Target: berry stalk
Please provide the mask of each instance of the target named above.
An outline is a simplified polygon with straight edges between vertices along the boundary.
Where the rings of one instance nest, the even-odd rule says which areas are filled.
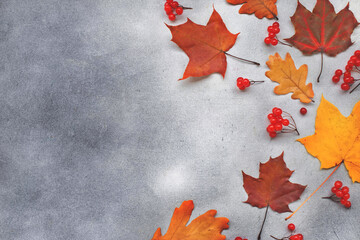
[[[286,220],[290,219],[307,201],[323,186],[336,171],[339,168],[341,164],[338,164],[337,166],[325,180],[309,197],[294,211],[291,215],[284,219]]]

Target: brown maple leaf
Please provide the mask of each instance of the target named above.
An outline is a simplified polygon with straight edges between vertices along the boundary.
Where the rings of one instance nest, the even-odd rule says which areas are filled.
[[[194,207],[193,200],[184,201],[179,208],[176,208],[173,215],[169,226],[166,234],[162,236],[160,227],[158,228],[153,237],[152,240],[225,240],[227,236],[221,235],[221,232],[229,227],[228,224],[229,220],[223,217],[221,218],[215,218],[217,211],[215,210],[210,210],[195,219],[187,226],[186,226],[191,216]]]
[[[323,55],[324,53],[330,56],[335,56],[339,53],[344,51],[352,45],[351,39],[351,35],[353,31],[359,24],[353,14],[349,9],[349,4],[342,10],[336,14],[333,6],[329,0],[318,0],[312,12],[308,11],[298,0],[298,5],[294,15],[290,18],[295,28],[295,33],[292,37],[285,40],[292,44],[306,55],[311,55],[320,51],[322,58],[321,71],[318,80],[318,82],[322,71],[323,61]]]
[[[283,159],[283,152],[279,157],[271,158],[267,163],[260,163],[260,173],[259,178],[252,177],[242,172],[243,176],[244,188],[248,195],[247,203],[255,207],[262,208],[266,207],[266,213],[258,238],[259,240],[264,225],[269,207],[273,210],[279,213],[290,212],[291,211],[288,205],[292,202],[299,199],[306,187],[302,185],[290,182],[289,179],[294,172],[288,169]]]
[[[167,25],[172,34],[172,41],[176,43],[189,57],[189,62],[183,76],[180,80],[190,77],[199,77],[208,75],[214,73],[220,73],[224,78],[227,66],[226,55],[231,55],[226,52],[235,44],[238,34],[233,34],[227,29],[221,17],[215,9],[214,10],[206,26],[196,24],[189,19],[186,23],[176,26],[171,26]],[[241,60],[247,61],[257,65],[261,65],[254,62],[238,58]]]
[[[227,0],[227,2],[234,5],[243,4],[240,9],[239,12],[241,14],[252,14],[254,13],[257,18],[261,19],[265,17],[269,19],[274,19],[278,20],[277,15],[277,8],[275,4],[276,4],[277,0]]]

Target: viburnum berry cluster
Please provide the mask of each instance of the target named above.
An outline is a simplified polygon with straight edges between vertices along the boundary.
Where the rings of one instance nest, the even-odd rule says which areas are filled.
[[[184,9],[192,9],[190,8],[181,6],[177,1],[170,0],[166,0],[165,4],[164,5],[164,9],[165,11],[168,16],[169,20],[174,21],[176,20],[176,15],[182,15]]]
[[[238,237],[237,237],[233,240],[247,240],[249,239]]]
[[[346,67],[345,65],[345,70],[344,74],[341,69],[337,69],[334,74],[332,78],[333,83],[338,83],[343,75],[343,82],[341,85],[341,89],[344,91],[348,91],[355,82],[360,80],[360,79],[355,79],[352,75],[353,72],[360,73],[360,50],[356,50],[353,55],[352,55],[348,61]],[[352,89],[350,93],[354,91],[360,84],[360,82],[357,86]]]
[[[237,78],[237,87],[241,90],[243,91],[244,90],[252,85],[254,85],[254,84],[263,82],[265,81],[256,81],[247,79],[247,78],[246,78],[241,77]]]
[[[284,133],[297,132],[299,135],[296,124],[292,116],[288,113],[279,108],[276,107],[272,109],[272,113],[268,114],[268,119],[270,123],[267,128],[267,133],[268,131],[270,138],[274,138],[280,133]]]
[[[322,197],[325,199],[329,199],[335,202],[340,202],[341,204],[347,208],[349,208],[351,207],[351,203],[349,200],[350,196],[349,192],[349,188],[347,186],[343,186],[343,183],[339,180],[335,182],[333,187],[331,189],[332,195],[328,197]]]
[[[289,223],[291,224],[288,224],[288,231],[289,229],[292,233],[290,236],[284,237],[280,239],[275,237],[271,235],[271,237],[277,240],[303,240],[304,238],[302,234],[301,233],[295,234],[292,232],[294,232],[296,227],[295,226],[293,223]]]
[[[274,22],[272,25],[267,28],[268,34],[268,38],[267,36],[264,40],[265,44],[270,45],[276,46],[278,43],[279,42],[276,35],[280,32],[280,26],[278,22]]]

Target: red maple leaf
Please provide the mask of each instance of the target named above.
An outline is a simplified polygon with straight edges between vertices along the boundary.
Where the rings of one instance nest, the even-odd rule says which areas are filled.
[[[189,57],[189,62],[183,76],[180,80],[190,77],[199,77],[208,75],[216,72],[221,74],[224,78],[227,66],[226,55],[231,55],[226,52],[235,44],[238,34],[232,34],[226,27],[221,17],[215,9],[214,10],[206,26],[196,24],[189,19],[188,19],[186,23],[176,26],[171,26],[167,25],[172,34],[172,41],[176,43]],[[261,64],[252,62],[259,66]],[[241,59],[250,62],[252,61]]]
[[[330,56],[335,56],[339,53],[344,51],[352,45],[351,39],[351,35],[353,31],[359,24],[353,14],[349,9],[349,4],[342,10],[336,14],[333,5],[327,0],[318,0],[312,12],[308,11],[298,0],[298,5],[294,15],[290,18],[295,28],[295,34],[290,38],[284,40],[286,40],[300,50],[306,55],[310,55],[319,52],[323,55],[324,53]]]
[[[299,184],[291,183],[289,180],[294,171],[288,169],[283,159],[283,152],[279,157],[271,158],[267,163],[260,163],[260,173],[259,178],[252,177],[242,172],[243,176],[244,188],[248,195],[247,203],[255,207],[262,208],[266,207],[266,212],[262,227],[261,228],[258,239],[260,239],[262,229],[264,225],[269,207],[273,210],[279,213],[291,212],[288,205],[292,202],[299,199],[306,187]]]

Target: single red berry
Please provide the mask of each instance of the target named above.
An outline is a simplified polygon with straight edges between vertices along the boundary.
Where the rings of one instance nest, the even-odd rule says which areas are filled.
[[[249,80],[245,78],[243,81],[243,85],[246,87],[249,87],[251,85]]]
[[[360,50],[356,50],[354,53],[354,55],[358,58],[360,58]]]
[[[303,108],[300,109],[300,113],[303,115],[305,115],[307,113],[307,109],[303,107]]]
[[[266,37],[264,40],[265,44],[269,45],[270,43],[271,45],[271,38],[270,37]]]
[[[173,1],[171,4],[171,5],[173,8],[177,8],[179,5],[180,4],[176,1]]]
[[[282,123],[284,126],[288,126],[290,123],[288,119],[284,119],[283,118]]]
[[[333,76],[332,80],[334,83],[338,83],[340,81],[340,77],[336,75],[334,76]]]
[[[295,225],[292,223],[291,222],[288,226],[288,228],[290,231],[294,231],[295,229]]]
[[[346,200],[348,200],[350,198],[350,194],[349,193],[345,193],[345,195],[344,193],[342,198]]]
[[[350,57],[350,60],[354,62],[357,60],[357,57],[354,55]]]
[[[341,204],[344,205],[346,204],[347,200],[347,199],[342,198],[340,201]]]
[[[351,70],[352,72],[353,66],[352,65],[346,65],[345,70],[350,72]]]
[[[164,10],[168,13],[169,11],[172,12],[172,8],[169,4],[164,6]]]
[[[273,32],[274,28],[271,26],[270,25],[267,29],[267,31],[270,32],[268,33]]]
[[[352,66],[356,65],[354,64],[356,63],[352,60],[349,60],[347,63],[347,65]]]
[[[278,44],[278,40],[274,38],[272,39],[271,40],[271,45],[276,46]]]
[[[273,114],[277,116],[281,116],[282,112],[283,111],[279,108],[275,108],[277,107],[273,108],[272,113],[273,111]]]
[[[171,13],[173,14],[169,14],[168,17],[170,21],[174,21],[176,18],[175,14]]]
[[[278,27],[279,29],[279,25],[280,26],[278,22],[275,22],[271,25],[274,27]]]
[[[274,114],[270,113],[271,114],[267,114],[269,115],[267,116],[269,120],[272,118],[274,118]]]
[[[283,127],[282,124],[278,123],[276,124],[275,125],[275,130],[277,131],[281,131]]]
[[[353,79],[352,77],[348,77],[344,78],[344,83],[348,83],[348,84],[352,83]]]
[[[336,193],[338,189],[336,187],[332,187],[331,190],[331,192],[335,194]]]
[[[277,34],[280,32],[280,28],[278,27],[273,27],[273,31],[276,35]]]
[[[349,188],[346,186],[345,186],[341,189],[344,194],[349,193]]]
[[[301,234],[297,234],[299,238],[299,240],[303,240],[303,235]]]
[[[183,11],[183,8],[182,7],[178,7],[176,8],[176,12],[178,15],[182,15]]]
[[[275,117],[277,118],[277,119],[279,123],[282,123],[283,117],[280,115]]]
[[[294,239],[293,237],[293,240],[299,240],[299,236],[297,235],[293,235]]]
[[[275,126],[271,124],[267,127],[267,132],[272,133],[270,132],[275,132]]]
[[[237,82],[244,80],[242,79],[244,78],[241,77],[237,78]]]
[[[337,190],[336,192],[336,196],[340,198],[344,197],[343,196],[343,194],[341,190]]]
[[[348,201],[343,205],[347,208],[350,208],[351,207],[351,203],[352,202]]]
[[[341,89],[345,91],[348,91],[350,89],[350,85],[346,83],[344,83],[341,85]]]
[[[294,240],[295,235],[291,235],[293,236],[289,236],[291,237],[288,239],[293,240]]]
[[[351,72],[350,71],[346,71],[344,74],[344,78],[349,77],[351,77]]]
[[[278,122],[277,118],[273,117],[275,118],[271,118],[270,121],[271,124],[276,124]]]
[[[342,182],[338,180],[338,181],[335,182],[334,185],[337,189],[340,189],[342,187],[343,183]]]
[[[360,66],[360,59],[357,59],[355,62],[355,66],[358,66],[356,67]]]
[[[172,0],[166,0],[167,3],[172,3],[174,1]]]
[[[244,240],[240,237],[237,237],[233,240]]]
[[[275,38],[276,36],[276,34],[271,32],[268,34],[269,39],[270,38]]]
[[[167,16],[168,15],[173,14],[172,8],[171,10],[166,11]]]
[[[341,76],[343,72],[342,71],[341,69],[337,69],[335,72],[336,77],[337,76]]]
[[[277,133],[276,132],[273,132],[269,133],[269,135],[271,138],[275,138],[277,135]]]

